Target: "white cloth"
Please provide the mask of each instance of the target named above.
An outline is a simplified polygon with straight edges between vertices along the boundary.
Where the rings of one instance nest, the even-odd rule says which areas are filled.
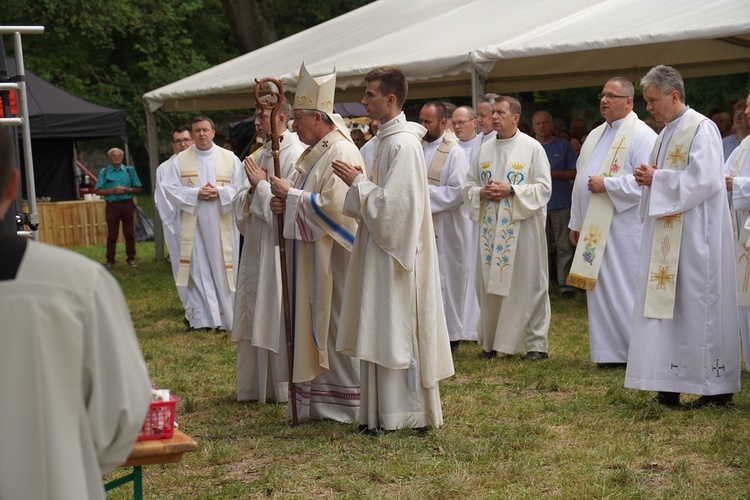
[[[377,147],[378,141],[378,136],[376,135],[371,138],[367,143],[360,148],[360,153],[366,166],[372,165]]]
[[[154,204],[157,210],[162,223],[164,239],[168,252],[175,282],[176,282],[179,267],[180,247],[180,238],[174,232],[175,223],[174,219],[178,213],[167,197],[162,185],[165,172],[168,170],[175,156],[174,154],[168,159],[157,167],[155,175],[156,179],[154,195]],[[186,289],[183,287],[176,287],[182,303],[184,304],[186,299]]]
[[[438,236],[436,240],[441,286],[446,322],[451,341],[465,340],[463,324],[467,291],[467,278],[471,269],[470,262],[474,256],[467,252],[472,232],[472,224],[468,217],[461,193],[462,186],[469,169],[469,157],[461,147],[452,147],[440,174],[440,186],[428,185],[431,211],[435,216],[436,232]],[[438,148],[443,143],[443,135],[437,140],[424,144],[425,165],[428,170]]]
[[[729,157],[734,150],[739,146],[740,142],[736,134],[732,134],[723,138],[722,141],[723,156],[724,160],[728,160]]]
[[[617,163],[624,171],[619,177],[604,178],[606,193],[614,206],[614,212],[606,246],[595,289],[587,292],[587,298],[591,361],[597,363],[623,363],[627,361],[629,343],[633,322],[633,305],[636,276],[633,270],[637,268],[641,241],[642,225],[638,208],[641,196],[641,189],[635,181],[632,172],[642,164],[648,164],[656,137],[655,132],[640,120],[624,158]],[[573,193],[571,216],[569,226],[571,230],[580,231],[592,195],[587,186],[587,179],[598,174],[619,129],[638,117],[632,112],[626,117],[611,124],[604,123],[605,130],[586,164],[577,166],[580,182],[576,183]]]
[[[481,137],[481,143],[480,147],[489,141],[496,139],[497,135],[497,132],[493,130],[493,131],[488,134],[485,134],[482,132],[479,133],[478,136]]]
[[[485,201],[480,199],[480,190],[491,179],[503,181],[509,157],[514,148],[523,141],[533,150],[528,168],[528,177],[523,184],[513,186],[515,193],[509,201],[513,204],[513,212],[519,227],[517,245],[509,295],[503,296],[487,293],[483,277],[479,251],[476,255],[477,265],[475,280],[481,310],[478,328],[478,340],[484,351],[498,351],[509,354],[532,351],[548,352],[547,338],[550,318],[550,307],[548,291],[548,266],[545,228],[546,206],[551,194],[550,168],[546,153],[539,143],[525,134],[518,132],[510,139],[496,139],[483,145],[469,172],[463,191],[471,220],[480,225]],[[485,154],[494,157],[489,178],[482,179],[483,169],[478,159]],[[499,207],[502,203],[492,202]]]
[[[285,237],[292,240],[293,266],[290,274],[293,278],[294,330],[294,378],[299,419],[328,419],[344,422],[358,420],[360,401],[359,361],[337,353],[335,348],[340,329],[341,306],[348,263],[357,225],[355,220],[341,213],[348,186],[332,172],[331,161],[338,159],[354,165],[362,165],[362,158],[356,146],[339,129],[334,129],[316,144],[305,151],[295,166],[294,183],[287,195],[284,226]]]
[[[477,341],[477,329],[480,313],[479,301],[478,299],[475,278],[477,270],[477,260],[474,256],[479,252],[479,225],[472,221],[470,221],[471,234],[467,245],[465,251],[469,257],[469,267],[466,298],[464,306],[463,333],[460,339],[473,341]],[[483,134],[478,134],[475,138],[469,141],[459,141],[459,145],[469,154],[469,165],[471,166],[483,142],[484,137]]]
[[[462,149],[466,152],[469,157],[470,163],[471,164],[476,156],[477,153],[483,142],[484,135],[476,135],[472,140],[466,141],[459,140],[459,144]]]
[[[207,183],[216,184],[216,151],[218,146],[214,145],[207,151],[191,148],[174,157],[171,165],[165,173],[162,185],[169,200],[177,212],[169,227],[178,238],[181,234],[182,219],[185,212],[198,215],[190,268],[190,279],[187,287],[184,301],[185,315],[193,328],[218,328],[224,330],[232,330],[234,292],[230,291],[221,245],[221,238],[219,224],[219,216],[232,210],[232,200],[236,194],[239,183],[244,171],[239,160],[234,156],[234,168],[231,184],[226,186],[218,186],[219,200],[204,201],[198,199],[199,189]],[[180,156],[195,151],[198,157],[199,186],[182,186],[180,174]],[[239,234],[236,228],[232,226],[232,265],[236,270],[239,250]]]
[[[105,499],[102,475],[126,461],[143,423],[151,396],[147,369],[140,350],[126,303],[117,282],[102,266],[71,252],[30,241],[15,280],[0,281],[0,316],[4,319],[0,332],[0,398],[3,402],[0,419],[0,498],[41,500],[58,498]]]
[[[257,401],[264,403],[268,399],[286,403],[288,395],[287,372],[288,368],[281,282],[281,269],[279,259],[277,216],[271,212],[270,203],[272,196],[269,182],[263,180],[253,190],[245,174],[233,202],[235,221],[240,232],[245,238],[237,276],[232,335],[232,340],[237,343],[237,398],[241,401]],[[296,161],[306,148],[299,140],[297,135],[287,131],[282,134],[279,153],[281,176],[288,179],[293,174]],[[271,148],[271,142],[267,140],[255,158],[258,167],[265,168],[269,175],[274,174],[274,163]]]
[[[360,423],[369,427],[391,429],[427,425],[438,427],[443,423],[440,411],[438,381],[454,374],[440,290],[438,265],[421,140],[426,130],[419,125],[407,122],[403,113],[379,126],[377,162],[367,166],[372,180],[361,174],[354,181],[347,194],[344,210],[360,221],[348,272],[337,349],[341,352],[361,359],[368,378],[361,397],[368,402],[367,410],[360,415]],[[365,363],[378,365],[374,377]],[[377,401],[381,404],[373,410],[372,401]]]
[[[634,306],[634,321],[624,387],[646,390],[707,395],[734,393],[740,390],[740,358],[732,230],[725,186],[720,135],[715,124],[706,118],[698,127],[689,150],[687,167],[681,171],[664,168],[670,139],[694,111],[688,108],[683,115],[668,123],[662,132],[664,139],[657,158],[657,167],[650,188],[644,188],[640,205],[641,217],[644,221],[641,252],[637,274],[637,285]],[[657,218],[683,212],[683,228],[674,309],[674,320],[644,318],[644,304],[654,225]]]
[[[748,210],[750,210],[750,152],[745,153],[744,158],[738,158],[739,149],[735,148],[729,156],[725,164],[725,175],[733,175],[735,163],[741,160],[739,174],[733,178],[731,196],[733,212],[731,216],[735,217],[735,226],[738,232],[746,225]],[[746,369],[750,368],[750,307],[738,305],[739,319],[743,357]],[[747,143],[750,148],[750,136],[743,140],[743,147]],[[748,245],[748,241],[740,241],[741,244]],[[738,234],[733,235],[736,239]]]

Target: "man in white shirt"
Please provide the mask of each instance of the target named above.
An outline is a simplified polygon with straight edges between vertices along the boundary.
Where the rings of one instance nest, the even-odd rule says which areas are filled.
[[[198,116],[192,121],[191,132],[195,144],[175,156],[170,167],[165,173],[162,185],[169,201],[177,212],[169,227],[180,239],[179,267],[176,281],[177,287],[185,287],[185,322],[189,329],[208,329],[231,330],[232,326],[235,283],[234,271],[237,265],[239,246],[239,235],[233,219],[232,202],[242,175],[242,166],[235,154],[214,144],[215,128],[213,121],[205,116]]]
[[[616,77],[606,82],[599,97],[601,115],[606,121],[590,133],[578,159],[576,181],[573,191],[570,224],[570,241],[576,249],[567,284],[587,290],[587,301],[591,360],[602,367],[624,366],[627,361],[629,343],[633,322],[633,306],[636,275],[633,271],[638,265],[642,227],[638,208],[642,192],[632,176],[635,168],[648,161],[656,136],[653,130],[633,113],[634,86],[628,79]]]

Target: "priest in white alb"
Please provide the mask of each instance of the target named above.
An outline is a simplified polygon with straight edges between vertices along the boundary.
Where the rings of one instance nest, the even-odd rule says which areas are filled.
[[[288,398],[288,369],[278,241],[277,216],[272,213],[270,204],[272,197],[268,175],[275,172],[271,136],[271,110],[259,107],[255,110],[255,125],[258,136],[264,140],[263,147],[244,160],[245,176],[233,201],[235,219],[238,229],[245,239],[237,275],[237,288],[234,301],[234,313],[232,340],[237,343],[237,397],[239,401],[256,401],[264,403],[268,400],[285,403]],[[306,148],[299,140],[296,134],[287,131],[287,124],[292,112],[290,104],[284,100],[275,117],[276,130],[280,137],[279,163],[282,178],[290,178],[299,157]],[[265,95],[260,100],[272,109],[277,101],[273,95]]]
[[[182,125],[174,128],[171,134],[171,144],[173,155],[157,167],[155,174],[156,179],[154,189],[154,204],[162,224],[164,240],[169,253],[169,259],[173,273],[173,277],[176,283],[179,269],[180,239],[174,232],[175,224],[174,219],[179,213],[168,199],[163,187],[163,178],[176,155],[192,146],[193,142],[190,129],[186,126]],[[176,287],[182,303],[184,303],[186,291],[185,287]]]
[[[191,130],[194,145],[176,156],[164,176],[162,184],[168,200],[178,212],[169,227],[180,239],[179,269],[176,282],[177,286],[185,288],[185,322],[189,329],[208,329],[231,330],[232,325],[235,284],[234,270],[238,261],[239,235],[233,219],[232,201],[243,173],[241,163],[233,153],[214,144],[215,128],[213,121],[205,116],[198,116],[192,120]]]
[[[730,154],[725,164],[726,187],[729,192],[732,219],[735,241],[735,246],[737,293],[742,350],[746,369],[750,366],[750,241],[750,227],[747,223],[750,212],[750,136],[747,136]],[[750,95],[748,95],[744,111],[750,121]]]
[[[508,356],[525,351],[522,359],[537,361],[548,358],[548,334],[550,318],[550,306],[548,290],[548,263],[545,230],[546,206],[551,194],[550,166],[545,151],[537,141],[518,130],[517,126],[521,113],[521,104],[517,99],[507,96],[497,96],[493,105],[493,123],[497,136],[482,146],[470,170],[463,191],[470,218],[480,225],[478,263],[475,277],[481,312],[478,328],[478,340],[486,358],[496,357],[498,351]]]
[[[616,77],[607,81],[599,97],[601,115],[606,121],[590,133],[582,148],[577,164],[577,174],[572,196],[572,207],[569,225],[571,242],[576,249],[567,284],[587,290],[587,300],[591,361],[602,367],[624,366],[627,361],[629,343],[633,322],[633,305],[636,277],[633,270],[637,268],[642,228],[638,209],[641,196],[641,187],[637,185],[633,176],[635,168],[648,161],[657,134],[633,113],[634,85],[626,78]]]
[[[341,213],[348,187],[332,172],[331,163],[338,158],[361,165],[362,157],[350,137],[344,121],[333,109],[336,73],[313,78],[302,63],[294,104],[294,128],[302,142],[308,146],[297,162],[291,181],[271,175],[272,211],[284,214],[284,237],[290,240],[293,312],[294,354],[293,373],[299,419],[327,419],[348,423],[359,419],[360,387],[359,362],[335,351],[337,336],[341,333],[340,317],[346,272],[357,227],[355,220]]]
[[[462,340],[477,341],[477,328],[480,312],[475,281],[477,261],[475,257],[478,251],[479,233],[479,226],[474,222],[470,220],[471,233],[468,245],[464,251],[469,257],[469,268],[464,308]],[[453,126],[454,132],[459,141],[459,145],[469,156],[469,166],[471,166],[482,143],[483,136],[477,134],[477,121],[476,114],[473,108],[466,105],[456,107],[451,119]]]
[[[474,255],[467,251],[471,247],[472,225],[463,202],[461,189],[469,168],[469,156],[458,144],[458,139],[447,127],[446,108],[442,102],[432,101],[422,107],[419,117],[420,124],[427,129],[423,139],[423,146],[427,171],[428,184],[440,273],[441,289],[452,352],[457,350],[461,340],[473,340],[464,336],[464,327],[465,307],[469,273],[472,268],[470,262]]]
[[[426,169],[421,142],[426,128],[407,121],[401,109],[407,94],[407,81],[402,71],[394,67],[383,67],[371,71],[365,78],[367,87],[362,102],[371,118],[380,122],[378,151],[372,165],[368,165],[369,178],[360,164],[343,161],[333,162],[334,170],[350,187],[346,197],[345,212],[357,218],[360,222],[348,272],[341,322],[341,333],[337,347],[341,353],[361,359],[362,389],[361,430],[369,433],[402,428],[438,428],[443,422],[438,382],[454,373],[441,295],[437,253],[430,209]]]
[[[653,402],[672,407],[680,406],[680,393],[699,394],[699,398],[690,403],[690,408],[731,405],[733,393],[740,390],[740,343],[735,282],[734,244],[725,182],[720,134],[715,124],[709,119],[686,106],[683,80],[679,72],[669,66],[655,66],[641,79],[641,86],[648,110],[656,120],[666,124],[656,142],[649,162],[637,168],[634,175],[639,185],[644,186],[640,206],[643,229],[634,306],[634,319],[624,387],[658,392]]]

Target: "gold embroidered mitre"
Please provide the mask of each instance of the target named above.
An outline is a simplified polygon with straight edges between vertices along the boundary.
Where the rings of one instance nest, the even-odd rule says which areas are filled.
[[[334,113],[334,100],[336,81],[336,76],[335,67],[333,73],[315,78],[310,75],[303,62],[300,69],[300,73],[294,101],[294,108],[302,110],[314,110],[329,114]]]

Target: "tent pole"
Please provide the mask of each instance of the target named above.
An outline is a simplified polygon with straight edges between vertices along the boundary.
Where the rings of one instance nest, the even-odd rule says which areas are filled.
[[[124,142],[125,153],[125,157],[126,165],[130,165],[131,166],[133,165],[131,159],[129,151],[129,144],[127,136],[123,136],[122,138]]]
[[[152,198],[155,194],[156,184],[156,170],[158,166],[158,139],[157,135],[155,114],[149,110],[148,103],[144,101],[144,105],[146,116],[148,153],[149,159],[149,168],[152,192]],[[165,262],[164,247],[164,238],[162,222],[159,216],[158,210],[154,209],[153,213],[154,227],[155,261],[160,262]],[[178,258],[178,256],[171,256],[171,258]]]
[[[39,216],[37,212],[34,170],[31,143],[28,104],[27,92],[25,78],[25,70],[22,49],[21,32],[14,32],[14,45],[17,69],[19,105],[19,113],[23,118],[22,128],[23,134],[23,144],[25,168],[26,174],[27,196],[29,211],[29,217],[30,221],[33,226],[38,226],[39,222]],[[34,227],[31,232],[31,237],[34,241],[39,239],[38,233]]]
[[[478,72],[476,67],[472,66],[471,76],[472,82],[472,107],[476,110],[480,99],[484,96],[486,92],[485,85],[485,80]]]

